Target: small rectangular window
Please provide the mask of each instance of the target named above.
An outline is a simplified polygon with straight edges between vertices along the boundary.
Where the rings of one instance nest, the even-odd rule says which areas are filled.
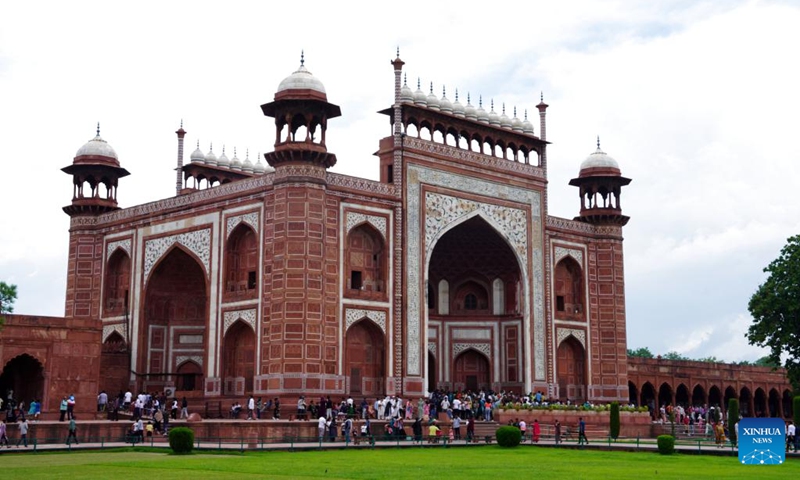
[[[387,183],[393,183],[393,165],[388,165],[387,168]]]
[[[256,272],[251,270],[248,274],[247,289],[251,290],[256,288]]]
[[[565,297],[560,295],[556,297],[556,309],[561,312],[565,311]]]
[[[362,287],[362,272],[358,271],[352,271],[351,274],[351,289],[361,289]]]

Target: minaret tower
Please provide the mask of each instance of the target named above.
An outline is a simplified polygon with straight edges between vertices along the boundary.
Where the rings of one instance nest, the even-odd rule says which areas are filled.
[[[101,270],[103,258],[103,235],[96,231],[94,217],[119,209],[117,202],[117,188],[119,179],[128,175],[128,171],[120,166],[116,152],[100,135],[100,129],[98,123],[96,136],[81,147],[77,152],[71,165],[61,170],[73,176],[73,197],[70,205],[62,208],[71,218],[65,313],[67,318],[92,320],[100,317],[100,298],[92,293],[99,291],[99,274]]]
[[[129,175],[128,171],[121,167],[116,152],[100,135],[100,127],[98,123],[95,137],[82,146],[77,152],[71,165],[63,168],[62,171],[73,176],[73,197],[71,205],[62,208],[69,216],[88,215],[96,215],[119,209],[117,202],[117,188],[119,178]]]
[[[272,192],[265,199],[265,216],[271,219],[272,234],[266,239],[265,251],[272,251],[265,263],[262,285],[266,301],[262,309],[264,321],[268,320],[270,334],[262,338],[259,371],[261,375],[256,377],[256,391],[275,396],[288,396],[290,392],[319,389],[344,393],[345,382],[337,357],[341,348],[337,296],[339,289],[339,276],[338,199],[327,195],[327,168],[336,164],[336,156],[328,151],[326,145],[327,120],[341,115],[339,107],[327,101],[325,87],[305,66],[302,54],[299,68],[280,82],[273,101],[260,106],[264,114],[275,119],[276,137],[273,151],[265,154],[266,161],[275,169]]]
[[[581,165],[578,177],[571,180],[568,184],[579,187],[580,191],[581,204],[580,215],[573,220],[599,225],[615,225],[624,226],[630,218],[622,214],[620,200],[621,188],[629,184],[632,180],[622,176],[618,163],[611,157],[601,150],[599,136],[597,142],[597,150],[586,158]]]

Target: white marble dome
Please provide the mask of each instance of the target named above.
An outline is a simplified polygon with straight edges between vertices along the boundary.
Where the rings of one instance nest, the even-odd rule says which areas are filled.
[[[217,158],[215,154],[213,152],[213,145],[211,145],[209,151],[205,156],[204,162],[209,165],[216,166],[217,164]]]
[[[476,111],[476,115],[477,121],[481,123],[487,124],[489,123],[489,119],[488,114],[484,108],[482,106],[482,98],[479,98],[479,106],[477,110]]]
[[[226,157],[224,146],[223,148],[223,152],[221,156],[217,158],[217,165],[221,167],[225,167],[225,168],[229,167],[231,162],[230,161],[227,156]]]
[[[205,159],[205,154],[200,150],[199,145],[199,140],[195,151],[191,154],[190,159],[192,163],[204,163]]]
[[[279,85],[276,93],[278,93],[289,90],[312,90],[323,94],[327,94],[325,88],[321,81],[312,74],[304,65],[302,60],[299,68],[290,75],[282,80]]]
[[[477,113],[476,109],[470,102],[470,96],[468,93],[468,96],[467,103],[465,107],[464,112],[466,118],[472,120],[477,120]]]
[[[433,92],[433,84],[431,81],[430,88],[430,92],[426,98],[427,107],[433,110],[440,110],[440,103],[438,98]]]
[[[589,155],[580,165],[580,170],[596,168],[610,168],[619,170],[619,165],[617,161],[600,149],[599,142],[596,151]]]
[[[499,120],[500,126],[507,129],[511,129],[512,125],[511,120],[506,114],[505,109],[505,104],[503,104],[501,117],[500,115]]]
[[[413,94],[414,99],[414,103],[420,105],[427,105],[427,98],[425,94],[421,89],[420,83],[420,79],[418,78],[417,86],[417,90]]]
[[[455,95],[455,99],[452,105],[453,113],[456,117],[463,118],[465,117],[465,108],[463,104],[458,100],[458,91],[456,88]]]
[[[119,159],[115,151],[106,141],[101,138],[99,131],[99,125],[98,127],[96,136],[80,147],[75,156],[75,157],[88,156],[99,156],[108,157],[117,160]]]
[[[527,111],[526,109],[524,119],[522,123],[522,128],[524,133],[532,135],[534,134],[534,128],[532,123],[528,120]]]
[[[404,79],[404,83],[401,89],[400,98],[401,102],[413,103],[414,99],[414,93],[408,85],[406,79]]]

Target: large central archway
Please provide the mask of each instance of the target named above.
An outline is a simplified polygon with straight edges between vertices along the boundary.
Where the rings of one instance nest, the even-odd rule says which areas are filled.
[[[167,386],[174,386],[185,389],[203,389],[203,367],[207,343],[207,288],[205,274],[200,264],[193,256],[176,246],[157,264],[147,283],[144,305],[144,320],[139,332],[139,344],[143,346],[137,359],[138,371],[143,374],[137,383],[147,391],[160,390]],[[189,369],[187,361],[194,365]]]
[[[437,240],[429,257],[427,285],[429,299],[427,344],[434,344],[437,354],[428,361],[435,359],[436,365],[428,367],[428,381],[435,377],[436,388],[451,389],[468,383],[486,385],[490,388],[521,391],[524,387],[530,366],[525,360],[525,287],[522,280],[523,276],[517,256],[506,239],[486,219],[476,215],[451,228]],[[472,354],[456,363],[456,356],[467,350],[484,352],[486,363],[480,365],[486,372],[469,372],[469,383],[465,373],[456,369],[466,366],[465,361],[477,362],[478,358]]]

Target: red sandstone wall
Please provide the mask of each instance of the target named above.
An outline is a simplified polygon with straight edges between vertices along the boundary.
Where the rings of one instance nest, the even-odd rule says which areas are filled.
[[[45,418],[53,418],[58,415],[61,396],[73,394],[76,396],[76,412],[93,412],[96,408],[96,397],[99,391],[98,380],[99,376],[101,327],[98,321],[92,320],[14,315],[6,315],[6,325],[0,332],[0,360],[3,366],[16,357],[26,354],[36,359],[41,365],[44,378],[42,388],[42,407]],[[29,403],[31,399],[25,398],[25,402]]]

